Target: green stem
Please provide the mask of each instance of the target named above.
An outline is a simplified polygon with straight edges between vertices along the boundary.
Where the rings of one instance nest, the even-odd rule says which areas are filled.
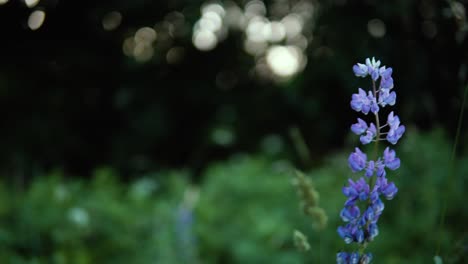
[[[381,132],[380,122],[378,113],[374,113],[375,117],[377,132],[376,139],[380,138]],[[376,140],[374,146],[374,160],[378,160],[379,146],[379,140]],[[370,180],[369,187],[370,185],[370,192],[373,189],[375,184],[376,178],[375,176],[372,176]],[[376,85],[374,80],[372,80],[373,92],[374,97],[377,101],[377,92]],[[362,255],[367,247],[367,243],[364,243],[359,249],[359,253]],[[369,205],[371,203],[370,199],[371,199],[369,195],[369,199],[368,201]],[[368,224],[367,222],[366,227],[368,227],[369,223]]]
[[[375,118],[376,122],[377,132],[376,138],[379,139],[381,134],[380,122],[378,113],[379,112],[375,113]],[[376,161],[378,159],[379,141],[380,140],[377,140],[375,141],[374,150],[374,157]],[[372,80],[374,97],[377,101],[377,94],[376,85],[374,80]],[[371,177],[370,183],[371,191],[375,183],[375,177]]]

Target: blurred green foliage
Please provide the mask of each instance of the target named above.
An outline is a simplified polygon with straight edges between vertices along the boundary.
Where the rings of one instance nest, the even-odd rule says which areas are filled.
[[[291,183],[293,168],[289,162],[260,155],[238,155],[225,162],[213,163],[203,174],[203,181],[196,186],[187,181],[189,173],[169,171],[150,174],[130,182],[117,181],[118,175],[110,169],[98,169],[91,181],[67,180],[59,173],[37,178],[23,191],[0,184],[0,255],[1,263],[188,263],[333,263],[337,251],[346,247],[334,230],[342,223],[338,216],[345,198],[340,192],[348,177],[358,177],[349,172],[346,163],[347,152],[328,157],[323,167],[309,171],[307,175],[313,179],[315,187],[320,193],[320,206],[326,210],[329,218],[328,228],[321,232],[314,231],[311,221],[300,211],[299,200]],[[444,263],[466,263],[466,224],[468,209],[463,199],[468,171],[468,156],[459,157],[452,177],[448,177],[451,146],[441,131],[423,135],[413,130],[409,132],[399,150],[402,166],[398,173],[390,173],[389,178],[396,182],[399,192],[394,200],[385,202],[386,208],[380,221],[380,234],[368,249],[376,256],[376,263],[431,263],[440,239]],[[291,234],[297,228],[308,236],[311,249],[304,253],[296,251]],[[447,199],[447,220],[442,232],[438,234],[438,218],[442,204],[442,197]]]

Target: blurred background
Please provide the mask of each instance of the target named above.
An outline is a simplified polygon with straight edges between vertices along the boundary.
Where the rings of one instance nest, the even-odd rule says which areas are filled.
[[[431,263],[435,254],[440,254],[445,263],[468,263],[468,208],[463,201],[468,171],[468,145],[467,120],[462,118],[464,93],[468,80],[467,1],[401,0],[384,2],[375,0],[232,0],[220,1],[178,0],[156,1],[140,0],[122,1],[0,0],[0,107],[3,117],[0,121],[0,263],[334,263],[337,250],[348,249],[335,231],[341,220],[337,217],[345,200],[340,190],[349,177],[358,177],[349,172],[345,160],[359,140],[348,131],[358,115],[348,107],[351,96],[359,87],[369,88],[369,80],[354,77],[352,65],[373,56],[392,68],[398,100],[395,109],[408,130],[396,150],[402,161],[402,169],[389,175],[401,190],[395,200],[387,202],[380,224],[380,234],[368,249],[374,253],[377,263]],[[294,168],[304,170],[321,196],[320,205],[328,215],[328,226],[322,231],[314,230],[309,217],[302,214],[291,178]],[[299,229],[310,238],[311,251],[303,253],[295,249],[292,237],[293,229]],[[452,151],[458,126],[460,130],[456,151]]]

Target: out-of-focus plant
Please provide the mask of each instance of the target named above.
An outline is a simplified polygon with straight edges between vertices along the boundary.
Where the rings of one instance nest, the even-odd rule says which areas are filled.
[[[298,195],[301,201],[300,206],[302,211],[305,215],[309,216],[313,226],[316,231],[321,230],[325,228],[328,220],[328,216],[326,214],[324,209],[319,206],[319,194],[312,183],[310,179],[306,178],[304,174],[300,171],[296,171],[294,175],[293,184],[296,187]],[[310,245],[309,244],[306,236],[298,230],[294,230],[293,237],[295,246],[302,251],[306,251],[310,249]]]
[[[315,233],[310,221],[297,209],[297,198],[287,176],[294,167],[288,163],[256,155],[250,156],[234,157],[227,161],[213,164],[202,174],[203,180],[196,189],[184,180],[186,174],[179,172],[162,172],[147,175],[139,180],[124,182],[116,179],[115,173],[108,169],[97,170],[93,181],[65,180],[56,174],[38,177],[22,192],[18,193],[0,181],[0,263],[161,263],[213,263],[333,263],[336,252],[344,245],[332,227]],[[382,264],[419,264],[432,263],[434,244],[440,239],[444,263],[466,263],[466,240],[459,238],[465,231],[468,208],[455,192],[447,192],[447,225],[443,226],[440,237],[426,234],[438,224],[439,208],[434,205],[434,200],[445,180],[449,165],[451,149],[446,136],[439,130],[425,135],[409,128],[404,144],[399,147],[399,158],[404,160],[394,181],[399,188],[398,194],[385,211],[385,216],[379,220],[379,234],[386,239],[376,239],[368,247]],[[343,202],[336,187],[341,185],[343,176],[351,176],[348,166],[341,161],[347,157],[344,152],[325,158],[323,166],[306,172],[321,194],[320,207],[328,209],[328,227],[341,225],[339,215]],[[463,180],[468,173],[468,158],[465,154],[458,157],[455,173],[458,188],[465,189]],[[291,235],[295,227],[308,235],[310,250],[303,253],[296,250]],[[454,246],[450,241],[457,241],[456,252],[448,254]]]

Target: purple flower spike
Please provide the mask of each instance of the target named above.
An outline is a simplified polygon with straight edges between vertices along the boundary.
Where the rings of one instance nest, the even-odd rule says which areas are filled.
[[[356,243],[360,245],[360,249],[366,243],[373,241],[379,235],[378,221],[384,210],[385,206],[382,200],[382,196],[388,200],[393,199],[399,190],[394,183],[387,180],[386,168],[393,170],[400,168],[400,160],[393,149],[387,147],[384,151],[382,156],[368,161],[367,155],[358,148],[348,157],[349,166],[354,173],[360,172],[366,176],[355,181],[348,179],[349,184],[342,189],[343,193],[347,198],[339,215],[345,223],[336,230],[346,244]],[[394,88],[393,69],[385,66],[380,67],[381,61],[367,58],[365,64],[359,63],[353,66],[353,72],[358,77],[364,77],[371,76],[373,89],[368,92],[359,87],[358,93],[352,95],[350,104],[352,109],[367,115],[370,111],[375,115],[376,123],[368,123],[358,117],[357,123],[351,125],[351,131],[360,137],[360,141],[363,145],[385,140],[384,135],[389,143],[396,144],[405,132],[405,126],[400,124],[400,118],[392,112],[387,116],[386,124],[380,125],[379,111],[381,107],[392,106],[396,104],[396,92],[391,90]],[[337,257],[337,263],[347,264],[351,263],[358,264],[370,264],[373,255],[369,253],[362,254],[357,252],[338,252]],[[379,77],[380,81],[377,91],[375,90]],[[369,185],[374,182],[373,186]]]

